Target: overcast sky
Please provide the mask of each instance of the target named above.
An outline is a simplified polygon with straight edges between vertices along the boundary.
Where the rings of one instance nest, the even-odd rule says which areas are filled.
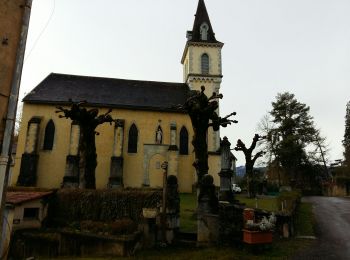
[[[228,135],[233,147],[239,137],[249,145],[257,129],[257,125],[261,118],[269,111],[277,93],[288,91],[295,94],[299,101],[308,105],[316,125],[328,140],[331,149],[330,160],[342,158],[343,148],[341,142],[344,132],[346,102],[350,99],[350,1],[346,0],[206,0],[206,5],[217,40],[225,43],[222,53],[223,77],[221,92],[224,96],[220,110],[222,116],[233,111],[237,112],[238,124],[222,130],[221,136]],[[33,4],[21,88],[21,98],[28,93],[51,72],[130,79],[175,82],[182,82],[182,66],[180,61],[186,40],[186,31],[191,30],[198,1],[192,0],[33,0]],[[244,158],[238,154],[238,165],[244,164]]]

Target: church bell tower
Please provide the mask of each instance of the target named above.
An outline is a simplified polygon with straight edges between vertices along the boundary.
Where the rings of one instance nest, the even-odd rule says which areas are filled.
[[[196,90],[200,91],[201,86],[205,86],[205,93],[209,98],[213,92],[220,93],[220,86],[222,79],[222,71],[221,50],[224,44],[216,40],[210,21],[208,13],[205,5],[204,0],[199,0],[192,31],[187,31],[187,40],[181,61],[183,68],[183,72],[184,82],[188,85],[191,90]],[[220,136],[219,131],[215,132],[210,128],[208,131],[208,151],[215,152],[220,148]],[[217,112],[219,115],[219,108]]]

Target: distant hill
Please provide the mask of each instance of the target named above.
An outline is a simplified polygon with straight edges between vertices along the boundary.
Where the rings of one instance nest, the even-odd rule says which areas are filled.
[[[243,177],[245,174],[245,166],[239,166],[237,167],[236,168],[236,176],[239,177]]]
[[[236,176],[241,177],[243,177],[245,174],[245,166],[239,166],[237,167],[236,168]],[[267,168],[268,167],[254,167],[254,170],[257,170],[262,172],[266,172]]]

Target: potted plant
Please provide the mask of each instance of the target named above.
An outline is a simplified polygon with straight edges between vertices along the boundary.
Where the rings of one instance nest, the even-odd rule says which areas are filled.
[[[248,220],[243,231],[243,241],[248,244],[263,244],[272,243],[272,233],[275,226],[276,220],[274,213],[272,213],[269,218],[263,217],[261,221],[259,222],[253,222],[252,220]]]

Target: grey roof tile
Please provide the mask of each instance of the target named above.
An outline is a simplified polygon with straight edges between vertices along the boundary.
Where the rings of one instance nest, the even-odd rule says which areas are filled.
[[[76,102],[86,100],[88,105],[102,107],[123,108],[149,110],[183,112],[174,108],[175,105],[184,104],[190,93],[189,87],[183,83],[175,83],[148,81],[144,81],[120,79],[96,77],[83,76],[60,74],[53,73],[48,76],[22,100],[27,103],[50,104],[61,105],[68,104],[68,100],[71,99]]]

